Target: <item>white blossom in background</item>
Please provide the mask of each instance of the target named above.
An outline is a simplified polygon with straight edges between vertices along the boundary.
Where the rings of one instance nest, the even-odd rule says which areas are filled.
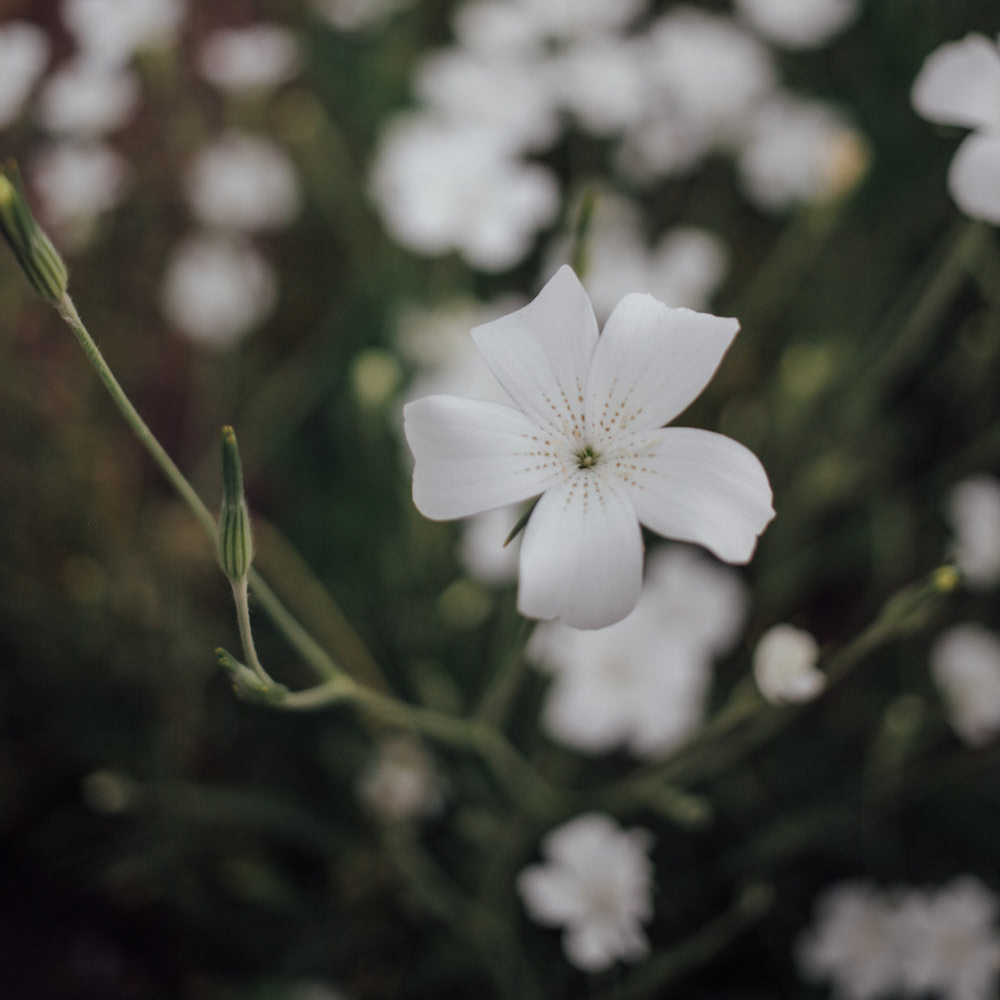
[[[185,13],[185,3],[181,0],[63,0],[61,11],[63,22],[81,50],[89,56],[103,61],[120,64],[128,62],[137,52],[173,44]]]
[[[645,34],[640,52],[647,79],[645,112],[634,128],[626,132],[619,158],[620,168],[639,181],[688,171],[714,149],[728,149],[739,135],[747,115],[775,88],[776,76],[770,50],[732,19],[679,5],[658,19]]]
[[[895,908],[889,899],[872,884],[860,881],[838,883],[825,891],[816,904],[813,926],[799,939],[796,958],[800,969],[808,979],[831,982],[835,995],[845,1000],[871,1000],[898,995],[902,984],[902,968]]]
[[[458,552],[459,561],[466,573],[475,580],[491,585],[503,585],[516,580],[520,542],[519,537],[505,543],[522,512],[519,504],[485,512],[472,517],[463,525]]]
[[[418,253],[436,256],[456,250],[473,266],[488,271],[502,271],[518,263],[529,250],[538,231],[550,223],[558,211],[560,198],[558,181],[548,168],[519,160],[504,139],[491,129],[459,128],[427,117],[412,116],[396,120],[382,135],[371,171],[370,192],[390,234],[402,245]]]
[[[333,27],[344,32],[363,31],[380,26],[397,12],[411,5],[414,0],[314,0],[313,9]]]
[[[573,40],[597,34],[608,34],[625,28],[647,9],[647,0],[515,0],[515,4],[538,33],[550,39]]]
[[[986,589],[1000,582],[1000,479],[986,474],[981,474],[959,481],[950,492],[946,500],[946,511],[953,530],[952,555],[967,585],[974,589]]]
[[[735,0],[736,11],[751,27],[767,40],[788,49],[797,50],[815,48],[823,45],[848,27],[858,14],[859,0]]]
[[[647,245],[638,206],[627,198],[608,192],[598,191],[591,217],[586,247],[586,286],[598,318],[604,321],[624,295],[631,291],[646,291],[669,306],[704,309],[727,274],[729,253],[721,238],[700,227],[678,226],[669,230],[651,247]],[[572,248],[568,237],[554,243],[546,259],[547,270],[551,271],[568,258]]]
[[[585,753],[605,753],[621,747],[638,757],[661,756],[683,743],[703,722],[713,659],[729,650],[743,628],[747,603],[746,589],[734,571],[689,548],[666,545],[650,556],[646,583],[636,609],[622,621],[603,629],[584,631],[554,621],[540,624],[533,635],[525,655],[553,677],[542,713],[543,727],[554,740]]]
[[[407,736],[397,736],[382,740],[378,746],[373,760],[361,776],[358,787],[360,798],[372,811],[385,820],[396,821],[417,820],[431,816],[440,811],[444,802],[444,785],[443,778],[431,757],[419,742]]]
[[[1000,172],[1000,50],[996,41],[981,34],[971,33],[961,40],[944,44],[929,55],[913,84],[910,98],[916,112],[933,123],[969,128],[974,131],[961,142],[952,161],[948,175],[948,188],[958,207],[968,216],[1000,225],[1000,186],[996,183]]]
[[[204,79],[223,91],[247,91],[266,92],[276,88],[298,75],[302,62],[302,54],[297,38],[289,29],[276,24],[260,22],[243,27],[221,29],[206,37],[197,51],[197,66]]]
[[[1000,637],[979,625],[968,623],[954,626],[942,633],[931,647],[929,655],[931,675],[945,702],[952,728],[963,741],[972,746],[983,746],[1000,735]]]
[[[541,495],[523,534],[520,554],[518,608],[527,617],[561,619],[573,627],[600,628],[621,620],[635,607],[642,585],[643,547],[640,522],[663,536],[699,543],[727,562],[746,562],[752,557],[757,538],[774,515],[766,473],[753,453],[733,440],[708,431],[662,426],[683,411],[702,392],[739,329],[737,321],[665,306],[646,293],[627,295],[611,314],[601,335],[587,294],[570,268],[562,267],[527,307],[472,331],[476,345],[516,406],[438,395],[410,402],[404,409],[404,427],[415,461],[412,496],[422,514],[438,521],[460,518]]]
[[[58,71],[48,79],[39,95],[35,110],[37,120],[42,127],[51,132],[83,139],[100,137],[123,127],[131,121],[138,109],[141,93],[139,80],[131,70],[82,58],[77,58],[62,65]]]
[[[230,131],[211,141],[197,153],[185,176],[185,189],[190,206],[197,220],[205,226],[251,231],[278,228],[289,224],[300,209],[301,195],[296,169],[284,149],[270,140],[247,133]]]
[[[826,676],[817,669],[819,646],[815,638],[808,632],[786,624],[780,624],[769,628],[760,639],[753,654],[753,670],[756,683],[765,699],[775,705],[805,702],[813,699],[822,692],[826,684]]]
[[[547,46],[541,24],[529,15],[527,9],[522,5],[505,0],[468,0],[454,11],[453,18],[453,28],[458,44],[466,49],[483,54],[541,58]]]
[[[559,136],[561,128],[554,88],[554,78],[547,63],[538,58],[504,58],[456,48],[450,48],[430,54],[415,70],[414,91],[434,118],[458,129],[495,130],[500,143],[513,151],[545,149]]]
[[[551,76],[555,95],[559,103],[572,117],[584,131],[599,137],[615,136],[639,122],[645,110],[645,81],[641,60],[637,59],[635,44],[623,38],[598,36],[567,47],[552,58]]]
[[[250,245],[231,237],[204,233],[187,237],[175,248],[166,270],[161,291],[161,303],[165,316],[177,330],[193,341],[209,349],[220,350],[233,346],[270,314],[276,302],[277,281],[270,265]]]
[[[743,190],[750,201],[766,211],[781,211],[799,204],[829,201],[852,189],[866,169],[868,160],[867,143],[842,112],[830,105],[780,94],[765,103],[751,115],[737,158],[737,168]]]
[[[0,25],[0,129],[7,127],[19,117],[25,103],[48,64],[51,53],[51,43],[45,31],[30,22],[12,21]]]
[[[896,919],[901,951],[901,976],[907,995],[930,995],[946,1000],[979,1000],[996,996],[1000,966],[1000,933],[997,928],[998,898],[987,886],[974,876],[960,876],[935,891],[910,892],[900,904]]]
[[[649,856],[653,836],[640,827],[623,831],[611,817],[596,812],[579,816],[547,834],[540,844],[544,862],[526,867],[517,878],[517,890],[531,919],[546,926],[563,927],[563,949],[570,963],[587,972],[600,972],[619,960],[635,961],[648,954],[649,946],[643,925],[653,917],[652,888],[653,868]]]
[[[29,174],[40,203],[40,214],[58,235],[63,249],[74,250],[83,247],[91,238],[100,216],[117,205],[127,190],[131,172],[128,163],[114,149],[99,141],[86,142],[62,141],[44,148],[34,156],[29,166]]]

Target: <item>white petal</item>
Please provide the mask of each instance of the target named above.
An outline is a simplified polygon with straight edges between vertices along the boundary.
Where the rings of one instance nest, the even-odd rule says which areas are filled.
[[[517,890],[527,911],[536,922],[548,925],[557,925],[576,920],[586,911],[585,886],[581,883],[577,874],[555,865],[532,865],[522,871],[516,881]]]
[[[949,171],[948,180],[949,191],[960,209],[967,215],[1000,226],[1000,134],[972,134],[965,139],[957,150]],[[996,98],[1000,104],[1000,88]]]
[[[911,101],[918,114],[932,122],[976,128],[992,124],[1000,124],[1000,50],[992,40],[980,34],[970,33],[964,39],[942,45],[928,56],[912,87]]]
[[[636,513],[622,487],[590,470],[580,470],[574,477],[543,495],[532,514],[525,531],[521,550],[518,607],[522,614],[534,618],[559,618],[575,628],[595,629],[609,625],[627,616],[638,600],[642,578],[642,540]]]
[[[588,920],[569,926],[563,936],[563,947],[569,961],[578,968],[589,973],[597,973],[610,967],[621,954],[621,947],[616,934],[617,928],[609,927],[602,921],[592,921]]]
[[[549,281],[533,301],[514,313],[473,329],[472,336],[491,369],[508,393],[524,411],[540,424],[560,433],[572,434],[574,428],[582,432],[583,396],[588,369],[598,337],[597,323],[589,298],[572,269],[564,265]]]
[[[633,293],[624,297],[612,312],[599,339],[591,365],[586,394],[588,437],[593,444],[610,440],[623,431],[659,428],[679,414],[698,396],[713,375],[739,328],[738,321],[666,306],[647,293]]]
[[[742,445],[724,436],[703,430],[683,428],[666,428],[650,434],[651,450],[643,455],[643,466],[629,482],[629,493],[641,523],[665,537],[702,544],[725,562],[745,563],[752,557],[758,536],[773,517],[772,494],[766,473],[757,457]]]
[[[415,505],[428,519],[443,520],[464,517],[535,496],[563,478],[561,470],[540,442],[545,433],[519,410],[501,404],[437,395],[410,402],[404,408],[404,431],[415,460],[413,495]]]

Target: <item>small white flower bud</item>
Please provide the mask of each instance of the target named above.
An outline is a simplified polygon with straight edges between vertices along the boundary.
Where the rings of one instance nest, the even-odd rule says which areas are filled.
[[[754,652],[753,667],[755,681],[765,699],[775,705],[804,702],[813,699],[826,687],[826,676],[815,667],[819,656],[819,647],[815,638],[808,632],[786,624],[772,626],[761,638]]]

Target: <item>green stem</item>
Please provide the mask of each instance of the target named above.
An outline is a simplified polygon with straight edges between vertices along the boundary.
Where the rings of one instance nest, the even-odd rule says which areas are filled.
[[[255,646],[250,619],[248,601],[247,582],[245,578],[232,584],[232,589],[236,610],[238,626],[242,645],[247,664],[257,675],[264,684],[270,687],[275,683],[261,664]]]
[[[482,721],[499,728],[524,675],[527,664],[524,654],[525,648],[534,628],[535,623],[523,618],[512,646],[500,668],[490,682],[474,712],[474,716]]]

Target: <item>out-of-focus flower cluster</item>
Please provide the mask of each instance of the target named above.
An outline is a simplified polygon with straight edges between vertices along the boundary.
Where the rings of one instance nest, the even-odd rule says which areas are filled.
[[[810,979],[830,982],[836,994],[848,1000],[866,1000],[903,995],[931,996],[943,1000],[974,1000],[995,995],[1000,971],[1000,929],[997,925],[1000,899],[975,876],[959,876],[937,889],[902,887],[882,890],[867,881],[847,882],[832,886],[817,901],[813,925],[799,941],[798,960],[803,974]]]
[[[455,250],[474,266],[491,272],[508,269],[526,257],[538,236],[555,222],[561,201],[558,178],[539,158],[573,128],[603,145],[605,175],[614,187],[655,184],[692,173],[711,155],[732,156],[744,194],[762,210],[780,212],[796,205],[833,198],[852,187],[865,168],[866,144],[843,110],[782,88],[768,41],[796,48],[823,44],[848,25],[856,10],[852,0],[811,0],[807,3],[747,1],[738,4],[740,19],[681,5],[649,20],[644,0],[547,5],[537,0],[470,0],[457,9],[453,22],[455,42],[420,62],[413,83],[419,105],[391,124],[383,136],[371,172],[371,190],[391,234],[409,249],[432,256]],[[617,245],[628,247],[617,267],[631,272],[632,289],[648,287],[643,270],[661,270],[670,254],[663,241],[650,253],[627,206],[612,213]],[[714,250],[705,272],[718,271],[720,252]]]

